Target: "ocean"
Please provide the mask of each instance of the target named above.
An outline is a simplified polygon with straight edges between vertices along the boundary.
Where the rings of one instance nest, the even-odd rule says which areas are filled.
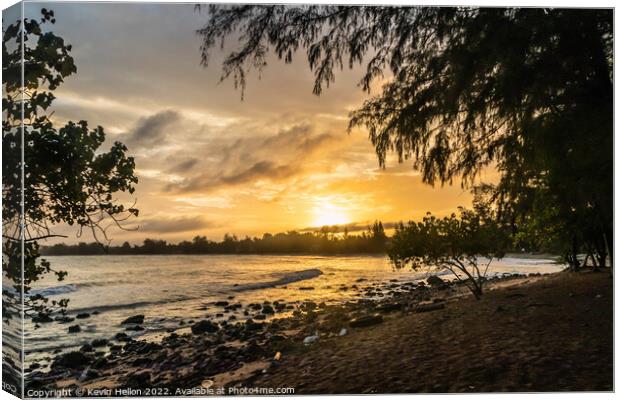
[[[25,330],[26,367],[33,362],[43,360],[55,351],[76,349],[96,338],[109,338],[124,330],[120,323],[127,317],[138,314],[145,314],[144,331],[126,332],[134,337],[156,338],[173,329],[186,329],[192,321],[208,318],[223,321],[232,317],[243,321],[243,311],[249,303],[261,303],[266,300],[291,303],[309,300],[330,303],[354,300],[364,295],[351,285],[368,285],[398,281],[414,281],[427,278],[429,271],[395,270],[386,256],[217,255],[164,255],[160,256],[54,256],[46,257],[55,269],[67,270],[68,275],[63,282],[56,281],[50,276],[36,283],[32,291],[54,299],[69,298],[68,315],[74,317],[79,313],[89,313],[90,317],[63,324],[57,322],[40,324],[38,328],[27,320]],[[565,267],[548,258],[516,258],[508,257],[491,264],[487,275],[542,273],[558,272]],[[224,313],[221,307],[213,306],[218,301],[243,304],[244,308]],[[68,326],[78,324],[82,328],[80,333],[68,333]]]

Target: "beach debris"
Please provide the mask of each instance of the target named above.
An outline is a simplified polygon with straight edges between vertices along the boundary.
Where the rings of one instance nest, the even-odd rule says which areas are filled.
[[[144,321],[144,317],[146,316],[139,314],[141,315],[135,315],[128,318],[121,322],[121,325],[126,324],[142,324]]]
[[[90,317],[90,314],[88,313],[78,313],[75,318],[78,319],[85,319]]]
[[[339,336],[343,336],[347,335],[348,332],[346,328],[342,328],[339,333]]]
[[[315,332],[315,335],[308,336],[304,338],[303,343],[305,345],[309,345],[316,342],[320,339],[318,332]]]
[[[275,362],[276,361],[279,361],[281,358],[281,352],[277,351],[274,357]]]
[[[446,304],[442,303],[431,303],[429,304],[420,304],[416,306],[414,311],[417,313],[427,312],[437,310],[444,309]]]
[[[192,333],[197,334],[209,333],[213,333],[219,330],[219,325],[215,324],[208,320],[204,320],[202,321],[195,323],[197,324],[192,325],[191,329]]]
[[[374,314],[372,315],[368,315],[355,318],[350,321],[349,325],[353,328],[365,327],[378,324],[383,322],[383,317],[379,314]]]
[[[81,329],[79,325],[73,325],[68,327],[68,333],[77,333],[81,331]]]

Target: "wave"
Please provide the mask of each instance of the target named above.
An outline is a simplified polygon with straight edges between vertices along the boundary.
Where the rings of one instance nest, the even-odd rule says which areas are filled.
[[[254,283],[236,286],[232,288],[232,291],[239,292],[275,287],[300,281],[312,279],[323,274],[323,272],[316,268],[285,273],[277,279],[272,281]]]
[[[77,283],[73,283],[60,285],[41,288],[34,289],[29,293],[35,294],[39,294],[47,297],[48,296],[61,295],[69,293],[75,292],[83,288],[88,288],[106,286],[119,284],[123,284],[127,283],[126,281],[112,280],[106,281],[84,282]]]
[[[128,303],[117,304],[113,304],[98,306],[78,308],[71,308],[69,311],[72,313],[91,313],[95,311],[103,312],[108,311],[124,309],[133,309],[146,306],[168,304],[196,299],[201,297],[180,296],[182,297],[169,298],[165,298],[160,300],[152,301],[144,301]]]

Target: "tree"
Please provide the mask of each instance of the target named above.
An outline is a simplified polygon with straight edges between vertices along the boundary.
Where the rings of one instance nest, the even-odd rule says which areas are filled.
[[[411,221],[407,224],[400,224],[396,226],[396,230],[388,249],[388,254],[393,263],[399,268],[410,265],[414,270],[429,266],[444,269],[451,272],[459,282],[463,282],[478,300],[482,294],[486,274],[492,260],[502,258],[509,242],[504,230],[487,214],[481,214],[475,211],[460,208],[458,215],[453,213],[449,217],[437,218],[429,213],[419,222]],[[485,264],[480,264],[483,259]]]
[[[3,289],[3,313],[5,320],[22,310],[22,299],[24,304],[23,315],[42,321],[49,320],[49,314],[56,311],[64,312],[69,300],[51,301],[42,295],[30,293],[32,283],[52,272],[60,281],[65,277],[66,272],[54,270],[49,262],[39,257],[39,241],[58,236],[51,231],[51,225],[62,223],[77,227],[80,236],[83,229],[88,229],[99,243],[107,238],[106,230],[111,225],[122,227],[122,222],[132,216],[138,216],[138,209],[121,204],[115,197],[119,192],[133,193],[138,180],[134,173],[134,159],[126,155],[126,146],[116,141],[107,152],[101,148],[105,140],[103,127],[89,129],[87,121],[69,122],[58,128],[50,118],[50,108],[55,98],[53,92],[66,78],[78,71],[70,54],[71,48],[62,38],[44,29],[45,24],[55,24],[54,12],[43,8],[41,20],[25,18],[10,25],[3,31],[3,162],[3,224],[5,228],[3,236],[3,274],[13,282],[13,290]],[[22,56],[24,61],[22,82]]]
[[[245,87],[248,70],[265,68],[270,49],[288,64],[302,48],[315,75],[314,93],[318,95],[335,80],[335,71],[361,63],[367,67],[359,85],[368,92],[378,78],[388,78],[380,94],[371,98],[350,115],[350,128],[366,127],[382,167],[388,153],[395,152],[400,162],[411,160],[414,168],[420,170],[426,184],[451,183],[458,178],[463,186],[472,186],[483,168],[492,166],[500,172],[500,180],[492,196],[503,220],[516,223],[538,215],[555,216],[551,225],[569,233],[563,249],[569,254],[587,247],[597,248],[599,261],[611,256],[613,232],[613,12],[608,9],[563,9],[448,7],[264,6],[214,6],[209,7],[208,22],[198,33],[202,38],[202,64],[208,65],[214,47],[233,35],[241,37],[241,45],[224,59],[222,80],[232,76],[236,86]],[[542,198],[552,202],[553,212],[540,208]]]

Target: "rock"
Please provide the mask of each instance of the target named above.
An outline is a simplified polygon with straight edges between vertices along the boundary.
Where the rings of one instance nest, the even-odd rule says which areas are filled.
[[[125,386],[129,388],[145,388],[150,386],[151,376],[149,372],[143,371],[145,372],[137,372],[129,375],[125,382]]]
[[[135,315],[128,318],[121,322],[121,325],[126,324],[142,324],[144,321],[145,316],[143,315]]]
[[[317,304],[315,302],[311,301],[307,301],[301,306],[302,310],[307,312],[315,310],[317,308]]]
[[[314,287],[307,286],[309,287],[300,287],[299,290],[304,291],[316,290],[315,289]]]
[[[88,344],[84,344],[80,349],[81,352],[93,352],[94,350],[94,349],[92,345],[87,343]]]
[[[208,320],[204,320],[192,325],[191,329],[192,333],[196,334],[211,333],[217,332],[219,329],[219,325],[215,324]]]
[[[354,328],[365,327],[378,324],[383,322],[383,317],[379,314],[372,315],[368,315],[359,317],[354,319],[350,321],[349,325]]]
[[[445,284],[444,280],[439,277],[440,276],[433,275],[429,277],[426,280],[427,283],[432,286],[442,286]]]
[[[91,343],[92,346],[95,347],[102,347],[107,345],[108,344],[108,340],[104,338],[100,338],[98,339],[94,339]]]
[[[420,304],[416,306],[415,311],[416,313],[427,312],[446,308],[444,303],[432,303],[430,304]]]
[[[266,319],[266,315],[262,314],[257,314],[259,315],[255,315],[254,318],[258,320],[264,320]]]
[[[254,320],[250,318],[251,319],[246,320],[245,325],[245,329],[248,330],[252,331],[259,330],[263,328],[263,324],[254,322]]]
[[[305,345],[309,345],[318,341],[320,337],[318,334],[316,334],[314,335],[305,337],[303,341],[304,346]]]
[[[215,303],[215,306],[224,307],[229,305],[229,302],[227,301],[219,301]]]
[[[143,331],[145,328],[139,325],[135,325],[137,326],[131,326],[126,328],[126,331]]]
[[[268,305],[264,305],[262,308],[262,313],[265,314],[274,314],[274,310],[272,306]]]
[[[108,364],[106,359],[102,357],[98,358],[91,364],[92,369],[93,368],[100,369],[104,367]]]
[[[39,363],[35,362],[33,363],[31,363],[29,367],[32,370],[36,369],[42,366]]]
[[[343,336],[347,335],[348,332],[346,328],[342,328],[339,333],[339,336]]]
[[[88,313],[81,313],[77,314],[75,318],[78,319],[85,319],[90,317],[90,314]]]
[[[32,318],[32,320],[33,323],[49,323],[55,321],[49,315],[41,314]]]
[[[77,333],[81,331],[81,329],[79,325],[72,325],[74,326],[69,326],[68,331],[68,333]]]
[[[115,340],[123,342],[131,340],[130,339],[130,338],[127,334],[123,332],[118,332],[114,337]]]
[[[54,320],[60,323],[66,323],[73,322],[75,319],[71,317],[67,316],[56,316]]]
[[[402,309],[402,305],[399,303],[384,303],[376,307],[376,310],[382,313],[387,313],[400,310]]]
[[[78,369],[83,367],[87,365],[92,361],[92,357],[78,351],[73,351],[68,353],[63,354],[57,357],[53,363],[52,367],[61,367],[73,369]]]

